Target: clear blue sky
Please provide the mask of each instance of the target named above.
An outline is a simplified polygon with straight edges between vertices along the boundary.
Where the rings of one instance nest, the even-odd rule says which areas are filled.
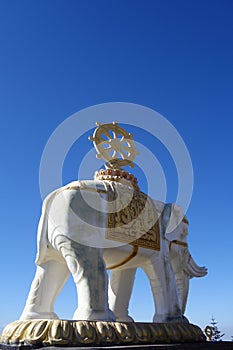
[[[34,260],[36,252],[36,232],[41,206],[39,187],[39,169],[40,159],[47,140],[58,125],[72,114],[86,107],[101,103],[119,101],[141,104],[158,111],[174,125],[184,140],[192,158],[194,173],[194,190],[191,204],[187,213],[190,221],[189,243],[192,254],[199,263],[209,268],[209,274],[206,278],[192,280],[186,315],[191,321],[203,327],[210,322],[212,313],[229,338],[233,333],[232,315],[233,311],[233,272],[232,189],[233,169],[232,162],[233,60],[233,2],[228,0],[124,1],[84,1],[73,0],[29,1],[1,0],[0,5],[0,95],[1,136],[1,251],[0,326],[16,320],[22,311],[29,287],[35,271]],[[139,271],[131,304],[131,315],[137,320],[152,320],[152,300],[145,277]],[[56,310],[62,318],[71,318],[75,306],[75,292],[73,284],[70,280],[56,303]],[[67,157],[67,167],[64,171],[64,183],[75,179],[77,167]],[[171,191],[169,201],[175,201]]]

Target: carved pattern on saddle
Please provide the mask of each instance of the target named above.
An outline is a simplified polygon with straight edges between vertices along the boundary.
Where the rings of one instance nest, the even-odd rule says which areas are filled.
[[[160,236],[159,215],[152,200],[149,196],[135,189],[128,204],[119,210],[116,208],[109,213],[108,213],[106,238],[109,239],[142,247],[155,250],[160,250]],[[114,201],[115,199],[112,191],[108,191],[108,201],[114,205]],[[128,196],[125,192],[124,195]]]

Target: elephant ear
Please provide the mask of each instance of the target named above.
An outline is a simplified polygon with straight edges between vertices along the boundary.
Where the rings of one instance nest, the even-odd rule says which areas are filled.
[[[172,206],[173,204],[171,203],[167,203],[169,204],[165,204],[163,210],[161,217],[162,235],[165,236],[167,231],[167,228],[169,224],[171,216],[172,210]]]
[[[153,200],[153,202],[157,212],[158,212],[159,215],[161,215],[163,211],[165,204],[164,202],[156,200]]]
[[[182,208],[178,205],[174,203],[167,203],[169,204],[165,204],[164,207],[162,215],[162,219],[163,229],[164,234],[166,233],[170,233],[175,230],[175,229],[182,220],[183,216],[183,212]]]
[[[175,203],[171,204],[167,204],[170,206],[171,213],[170,214],[170,218],[167,224],[166,231],[166,233],[170,233],[174,231],[181,222],[184,216],[183,210],[182,210],[181,206],[180,206]]]

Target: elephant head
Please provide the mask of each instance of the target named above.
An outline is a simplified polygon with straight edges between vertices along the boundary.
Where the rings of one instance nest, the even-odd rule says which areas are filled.
[[[176,204],[169,204],[164,206],[164,210],[167,213],[163,217],[165,220],[164,224],[167,228],[165,235],[165,239],[169,242],[169,254],[171,263],[175,276],[180,304],[181,310],[184,315],[186,307],[188,295],[189,287],[189,280],[194,277],[201,277],[205,276],[208,272],[206,267],[202,267],[197,264],[194,260],[189,251],[187,240],[188,232],[188,226],[189,224],[187,219],[184,215],[181,207]],[[168,214],[170,211],[170,215]]]

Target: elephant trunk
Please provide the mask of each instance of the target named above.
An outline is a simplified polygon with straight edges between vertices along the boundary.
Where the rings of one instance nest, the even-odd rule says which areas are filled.
[[[189,288],[189,284],[190,276],[186,273],[183,270],[175,275],[178,292],[179,299],[180,303],[181,310],[183,315],[184,315],[186,307],[188,295]]]
[[[188,260],[187,264],[184,269],[184,270],[191,278],[194,277],[202,277],[206,275],[207,273],[207,268],[205,267],[201,267],[198,265],[196,263],[192,257],[191,254]]]

